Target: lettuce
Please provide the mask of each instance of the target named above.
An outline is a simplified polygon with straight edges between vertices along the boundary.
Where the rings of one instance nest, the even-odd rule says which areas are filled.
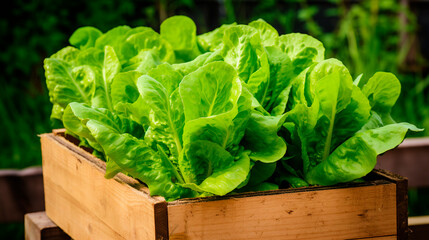
[[[195,23],[186,16],[174,16],[164,21],[158,34],[152,28],[120,26],[104,33],[93,27],[83,27],[76,30],[69,39],[70,45],[45,60],[44,65],[49,95],[53,106],[51,118],[61,120],[68,133],[80,139],[81,144],[93,148],[95,154],[106,161],[106,178],[114,177],[120,171],[146,183],[152,195],[161,195],[169,201],[180,198],[228,194],[234,192],[278,189],[278,185],[287,182],[293,187],[313,185],[328,185],[355,180],[364,176],[374,168],[377,156],[401,143],[407,132],[421,130],[408,123],[396,123],[389,114],[400,93],[399,80],[391,73],[376,73],[364,86],[358,86],[359,78],[354,82],[346,67],[338,59],[324,59],[324,47],[320,41],[306,34],[293,33],[280,36],[272,26],[260,19],[246,25],[230,24],[197,36]]]

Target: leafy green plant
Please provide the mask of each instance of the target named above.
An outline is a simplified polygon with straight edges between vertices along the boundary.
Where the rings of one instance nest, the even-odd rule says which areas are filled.
[[[398,78],[405,89],[399,99],[397,104],[392,113],[397,119],[426,127],[424,131],[410,135],[414,137],[428,135],[428,114],[427,89],[423,90],[422,86],[427,86],[426,82],[427,74],[427,62],[421,54],[417,35],[422,31],[422,27],[418,25],[418,16],[416,11],[411,11],[413,2],[389,0],[374,0],[352,1],[339,0],[319,1],[300,0],[288,1],[271,0],[247,3],[254,6],[246,8],[242,6],[242,1],[234,1],[231,8],[225,3],[226,12],[235,17],[225,18],[226,22],[235,19],[240,22],[244,22],[261,18],[274,25],[278,30],[286,33],[295,32],[301,32],[306,33],[321,40],[325,46],[327,58],[334,57],[342,60],[354,78],[363,73],[362,80],[367,81],[376,71],[386,71],[394,73]],[[242,11],[251,11],[244,15]]]
[[[321,42],[307,35],[295,33],[280,36],[274,28],[263,20],[254,21],[246,25],[229,24],[198,36],[194,22],[186,16],[174,16],[162,22],[159,34],[148,27],[119,26],[105,33],[93,27],[79,28],[70,38],[71,46],[66,47],[45,60],[44,65],[50,99],[53,104],[51,118],[62,121],[68,133],[80,139],[82,145],[91,147],[96,155],[107,161],[106,177],[110,178],[121,171],[146,183],[152,195],[162,195],[168,200],[187,197],[222,195],[232,192],[275,189],[285,180],[292,186],[327,185],[350,181],[364,176],[375,167],[377,155],[395,147],[402,142],[408,130],[421,131],[409,123],[396,123],[389,114],[400,92],[399,80],[392,74],[380,72],[365,82],[358,78],[354,81],[346,67],[337,59],[324,59],[325,50]]]
[[[21,1],[13,1],[7,9],[3,8],[0,17],[0,44],[5,47],[0,52],[0,65],[3,70],[0,76],[0,118],[5,130],[0,136],[0,142],[3,147],[0,153],[0,168],[23,168],[36,165],[42,165],[39,134],[45,133],[60,126],[50,123],[49,116],[52,106],[49,100],[45,83],[43,68],[43,59],[51,55],[67,43],[69,35],[77,28],[86,24],[95,26],[104,31],[121,24],[159,26],[159,22],[154,1],[137,2],[128,0],[98,1],[62,1],[44,0],[35,2]]]
[[[409,6],[404,2],[391,0],[381,1],[371,1],[367,0],[354,3],[347,3],[347,1],[333,0],[331,7],[323,9],[308,4],[303,0],[299,4],[310,8],[302,8],[298,13],[309,12],[305,14],[300,14],[300,18],[306,27],[307,32],[322,40],[327,50],[327,56],[334,56],[342,60],[355,78],[362,73],[364,82],[379,70],[392,72],[397,75],[404,89],[406,89],[399,98],[397,106],[393,110],[392,115],[396,118],[426,127],[424,131],[411,135],[420,136],[428,135],[428,121],[427,82],[427,77],[423,70],[427,66],[427,62],[419,51],[418,41],[416,41],[419,28],[417,21],[417,15],[411,11]],[[316,15],[321,15],[325,18],[337,18],[335,29],[331,30],[324,30],[319,22],[315,21]]]

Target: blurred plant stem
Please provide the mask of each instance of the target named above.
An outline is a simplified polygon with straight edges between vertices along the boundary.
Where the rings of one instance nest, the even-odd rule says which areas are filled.
[[[157,3],[159,15],[159,22],[163,22],[168,16],[166,8],[167,8],[167,0],[158,0]]]

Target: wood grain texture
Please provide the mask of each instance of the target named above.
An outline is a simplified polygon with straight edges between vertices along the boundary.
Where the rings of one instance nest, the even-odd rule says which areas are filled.
[[[25,240],[67,240],[72,239],[54,223],[49,219],[45,212],[36,212],[34,213],[30,213],[25,215],[25,222],[24,220],[25,228]]]
[[[360,239],[354,239],[357,240],[363,240],[367,239],[374,240],[396,240],[397,238],[397,236],[382,236],[380,237],[375,237]],[[349,240],[355,240],[353,239],[346,239]]]
[[[397,224],[397,230],[398,234],[397,235],[398,239],[408,239],[409,232],[408,227],[408,179],[402,176],[388,171],[383,169],[376,169],[371,173],[376,173],[378,178],[383,178],[396,184],[396,192]]]
[[[136,181],[121,174],[113,179],[104,179],[105,163],[61,137],[50,134],[41,135],[45,192],[46,210],[47,215],[74,239],[82,240],[89,239],[114,239],[161,239],[163,231],[157,231],[155,224],[155,214],[163,213],[162,209],[166,210],[164,198],[152,198],[146,193],[147,189]]]
[[[407,240],[408,238],[408,184],[408,180],[405,178],[401,178],[397,180],[396,185],[396,195],[397,217],[397,223],[398,235],[398,239],[402,240]]]
[[[396,216],[396,184],[382,184],[383,185],[292,193],[286,194],[262,196],[216,201],[191,203],[179,205],[168,205],[168,211],[170,239],[353,239],[379,237],[383,239],[396,238],[397,231]]]

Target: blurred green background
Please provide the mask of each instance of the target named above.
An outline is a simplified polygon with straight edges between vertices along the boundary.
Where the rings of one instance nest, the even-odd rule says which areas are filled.
[[[310,34],[323,42],[326,49],[326,57],[335,57],[343,61],[355,78],[363,72],[363,78],[368,78],[377,71],[389,71],[395,73],[402,83],[402,93],[394,110],[394,118],[399,121],[407,121],[426,129],[421,135],[429,136],[429,83],[428,70],[429,48],[427,44],[429,36],[429,1],[415,0],[230,0],[182,0],[178,1],[158,0],[133,1],[127,0],[59,1],[53,0],[10,0],[10,6],[0,8],[0,68],[0,103],[1,135],[0,168],[22,168],[41,164],[40,143],[37,134],[47,132],[56,127],[49,119],[51,108],[45,82],[42,60],[69,44],[68,37],[79,27],[88,25],[96,27],[104,32],[119,25],[140,26],[144,25],[159,30],[160,22],[170,16],[180,14],[189,16],[197,23],[198,33],[204,33],[226,23],[236,22],[245,24],[260,17],[277,28],[280,33],[301,32]],[[410,215],[429,214],[429,205],[415,200],[424,194],[428,199],[429,191],[424,189],[411,192],[410,199]],[[22,240],[23,233],[22,224],[2,226],[0,233],[18,233],[17,238]]]

